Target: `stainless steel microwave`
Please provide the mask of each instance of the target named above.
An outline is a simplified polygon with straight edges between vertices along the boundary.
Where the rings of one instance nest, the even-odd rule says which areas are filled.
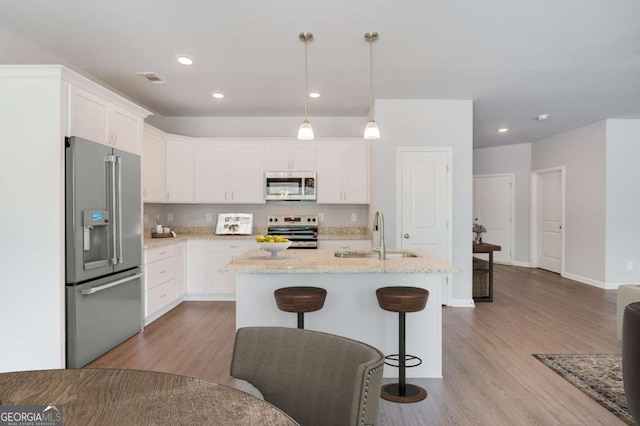
[[[316,200],[316,172],[265,172],[265,200],[282,201]]]

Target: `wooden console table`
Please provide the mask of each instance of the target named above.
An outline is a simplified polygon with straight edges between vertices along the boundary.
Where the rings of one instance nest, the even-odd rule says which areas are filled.
[[[487,253],[489,256],[488,268],[474,268],[472,273],[481,273],[488,274],[488,296],[479,296],[473,295],[474,301],[479,302],[493,302],[493,251],[501,251],[501,246],[487,243],[479,243],[473,242],[473,253]]]

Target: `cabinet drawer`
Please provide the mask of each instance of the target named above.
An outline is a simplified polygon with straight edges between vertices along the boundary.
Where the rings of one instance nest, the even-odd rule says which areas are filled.
[[[175,279],[176,275],[176,260],[174,256],[169,258],[163,259],[146,265],[146,270],[145,289],[149,290],[169,280]]]
[[[176,300],[176,282],[174,278],[172,280],[165,282],[146,292],[146,302],[145,317],[148,317],[162,308]]]
[[[144,263],[150,263],[155,262],[162,259],[175,256],[175,244],[168,244],[168,245],[145,250],[145,256]]]

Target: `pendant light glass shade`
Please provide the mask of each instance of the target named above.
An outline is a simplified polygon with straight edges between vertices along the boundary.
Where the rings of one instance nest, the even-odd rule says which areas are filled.
[[[304,32],[299,34],[299,39],[305,43],[305,86],[304,97],[305,117],[303,122],[300,126],[298,132],[298,139],[303,140],[314,140],[314,134],[313,129],[311,125],[308,120],[307,102],[308,96],[308,76],[307,53],[307,47],[309,41],[313,40],[313,35],[310,33]]]
[[[298,139],[303,140],[313,140],[314,138],[314,134],[313,129],[310,123],[306,120],[300,125],[298,132]]]
[[[378,125],[375,121],[374,116],[373,87],[373,42],[378,39],[378,32],[369,32],[364,35],[366,40],[370,43],[370,102],[369,121],[365,127],[364,134],[364,139],[370,140],[379,139],[380,137],[380,131]]]
[[[375,121],[371,120],[367,124],[364,131],[364,139],[371,140],[380,138],[380,131],[378,125]]]

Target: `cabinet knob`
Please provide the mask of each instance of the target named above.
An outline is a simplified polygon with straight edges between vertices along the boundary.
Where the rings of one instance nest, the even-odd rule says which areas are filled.
[[[403,236],[403,238],[408,239],[410,238],[410,235],[407,233],[406,232]]]

